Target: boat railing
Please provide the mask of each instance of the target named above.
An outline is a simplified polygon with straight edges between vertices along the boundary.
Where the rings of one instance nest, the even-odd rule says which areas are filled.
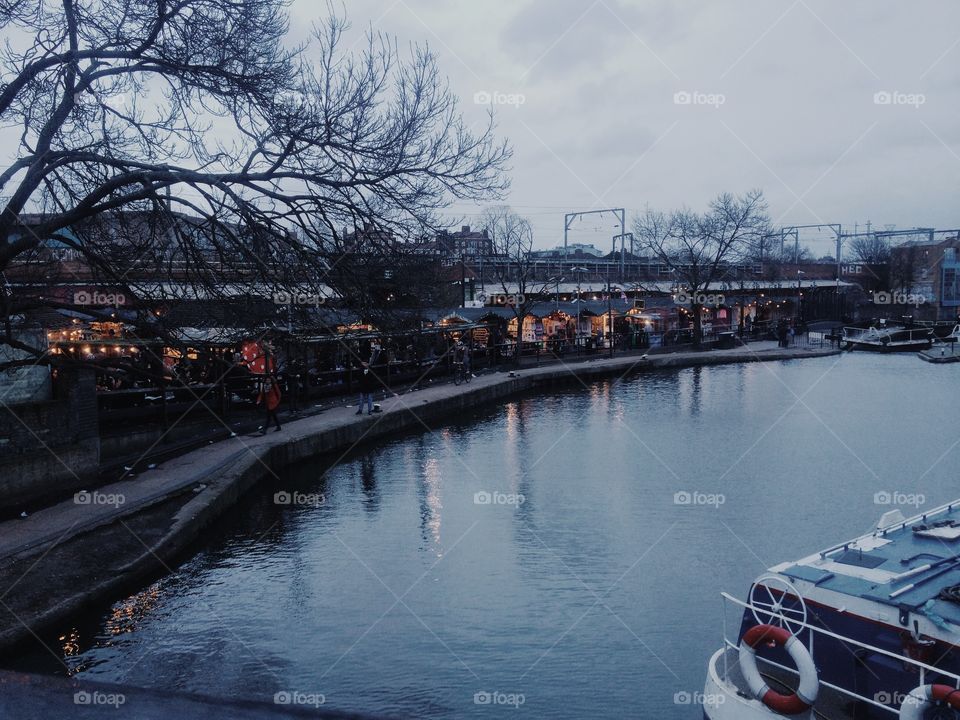
[[[900,331],[900,333],[906,332],[908,336],[904,339],[899,341],[910,341],[930,339],[933,333],[932,329],[927,328],[925,329],[919,329],[914,328],[904,331]]]
[[[843,327],[843,336],[846,338],[858,338],[868,334],[874,334],[877,332],[876,328]]]
[[[926,673],[934,673],[941,678],[947,678],[960,690],[960,676],[899,653],[893,652],[828,630],[797,619],[790,618],[787,622],[790,629],[808,630],[807,649],[814,658],[815,637],[831,638],[870,652],[891,658],[915,669],[918,674],[917,686],[926,685]],[[761,607],[739,599],[725,592],[721,592],[724,603],[723,622],[723,638],[725,648],[738,650],[738,643],[730,640],[727,629],[727,602],[744,610],[748,609],[760,616],[771,614],[770,607]],[[876,696],[872,698],[820,679],[820,685],[851,699],[871,705],[895,715],[899,715],[899,708],[879,701]],[[793,675],[799,675],[795,668],[765,659],[768,664]],[[726,651],[723,656],[725,678],[729,677],[728,659]],[[894,697],[891,691],[890,698]]]
[[[871,533],[867,533],[857,538],[830,547],[818,553],[820,557],[824,558],[831,554],[841,550],[845,551],[868,538],[875,537],[884,537],[892,531],[903,530],[918,523],[926,523],[932,518],[945,513],[952,513],[960,504],[960,498],[915,515],[878,528]]]
[[[887,327],[873,327],[869,328],[843,327],[844,339],[851,340],[865,339],[878,340],[896,334],[898,339],[893,342],[909,342],[931,338],[933,330],[927,327],[921,328]]]

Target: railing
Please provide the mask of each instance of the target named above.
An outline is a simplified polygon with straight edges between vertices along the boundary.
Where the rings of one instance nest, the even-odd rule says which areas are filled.
[[[850,338],[860,338],[867,335],[877,335],[877,329],[872,327],[870,328],[844,327],[843,330],[843,336],[845,339]]]
[[[868,328],[843,327],[844,339],[874,339],[880,342],[885,338],[892,342],[912,341],[932,338],[932,330],[928,328],[911,329],[901,328],[872,327]],[[895,334],[898,336],[895,340],[890,336]]]
[[[823,558],[832,553],[842,550],[847,550],[851,546],[857,544],[861,541],[873,537],[884,537],[889,532],[898,529],[902,530],[919,522],[926,523],[929,518],[945,513],[950,513],[960,505],[960,499],[958,499],[929,510],[884,526],[851,540],[831,546],[819,552],[819,556]]]
[[[802,630],[808,630],[807,650],[814,658],[814,638],[816,633],[829,638],[884,656],[914,667],[919,673],[918,687],[926,684],[926,673],[930,672],[951,679],[955,687],[960,688],[960,676],[912,658],[906,655],[889,651],[812,625],[808,622],[792,619],[788,620],[790,627],[798,627]],[[728,636],[726,619],[728,602],[744,610],[748,609],[761,615],[771,615],[770,607],[761,607],[743,601],[722,591],[721,595],[724,601],[723,624],[723,639],[725,648],[737,650],[740,645],[731,641]],[[867,703],[895,715],[899,715],[899,709],[839,686],[820,679],[819,684],[854,700]],[[764,662],[793,675],[798,675],[797,669],[764,658]],[[724,680],[729,677],[729,671],[726,652],[724,655]]]

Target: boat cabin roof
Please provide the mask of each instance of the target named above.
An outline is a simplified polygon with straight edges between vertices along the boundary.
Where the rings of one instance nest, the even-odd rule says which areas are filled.
[[[785,563],[770,569],[789,578],[811,582],[818,587],[900,608],[917,610],[926,605],[923,612],[929,617],[938,616],[953,624],[960,625],[960,590],[957,594],[958,602],[937,597],[943,589],[960,585],[960,499],[932,511],[907,519],[897,510],[886,513],[876,531],[795,562]]]

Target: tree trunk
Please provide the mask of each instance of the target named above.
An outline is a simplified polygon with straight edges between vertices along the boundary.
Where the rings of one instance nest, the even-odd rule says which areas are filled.
[[[693,342],[695,347],[699,347],[702,342],[702,306],[698,303],[692,303],[691,307],[693,314]]]
[[[517,317],[517,332],[515,340],[514,354],[513,363],[515,367],[519,368],[521,364],[523,330],[523,326],[526,314],[525,311],[523,314],[515,313]]]

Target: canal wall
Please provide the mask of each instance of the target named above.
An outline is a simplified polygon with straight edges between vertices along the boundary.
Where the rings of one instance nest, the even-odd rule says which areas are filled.
[[[310,718],[314,720],[372,720],[369,716],[330,710],[314,705],[295,705],[281,697],[271,703],[215,697],[134,687],[129,685],[94,682],[86,680],[14,673],[0,671],[0,718],[23,720],[51,720],[69,718],[73,720],[101,720],[108,718],[142,720],[167,720],[174,717],[189,720],[291,720]],[[280,692],[279,696],[292,694]]]
[[[744,349],[609,359],[483,375],[464,385],[443,384],[386,398],[379,414],[357,417],[353,407],[334,409],[285,425],[283,431],[263,436],[245,436],[210,445],[174,459],[133,482],[126,480],[99,489],[105,496],[122,494],[126,500],[118,507],[90,504],[62,503],[21,521],[0,522],[0,560],[30,564],[35,555],[44,559],[52,547],[69,563],[71,542],[86,557],[96,556],[99,533],[103,535],[101,553],[113,559],[108,572],[96,577],[97,568],[91,565],[89,583],[61,583],[42,565],[25,574],[20,589],[44,600],[21,611],[15,622],[9,617],[0,620],[0,648],[11,648],[41,632],[57,627],[89,606],[110,600],[137,588],[151,578],[170,571],[178,559],[191,548],[204,529],[228,511],[252,486],[277,478],[284,467],[309,458],[350,449],[402,431],[432,430],[433,423],[541,388],[584,383],[663,369],[820,357],[837,354],[839,350],[797,349],[754,350]],[[118,525],[136,536],[137,541],[124,555],[115,540]]]

